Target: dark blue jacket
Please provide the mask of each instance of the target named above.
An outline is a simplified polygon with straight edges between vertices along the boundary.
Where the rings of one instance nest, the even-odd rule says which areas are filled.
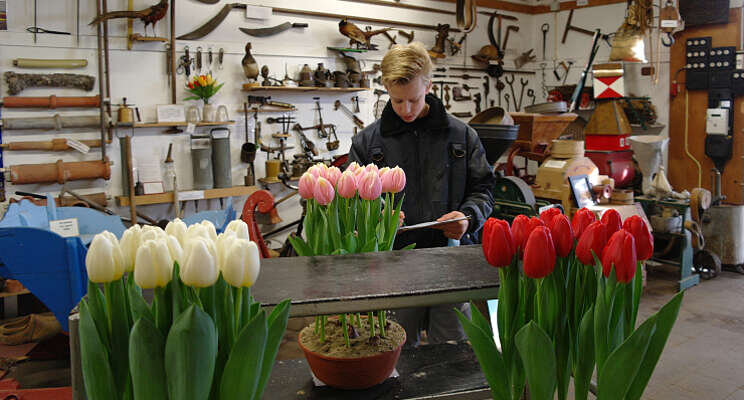
[[[348,161],[355,161],[362,166],[374,162],[379,168],[400,166],[406,174],[407,182],[404,192],[405,197],[402,209],[405,213],[405,224],[410,225],[434,220],[449,212],[458,210],[472,217],[463,243],[472,243],[474,238],[492,211],[492,189],[495,183],[493,168],[487,162],[484,149],[475,131],[467,125],[448,114],[440,100],[428,94],[426,100],[430,107],[428,115],[411,123],[405,123],[394,111],[389,101],[380,118],[353,138]],[[396,250],[414,242],[418,248],[447,246],[447,239],[439,229],[421,229],[398,234],[395,245]]]

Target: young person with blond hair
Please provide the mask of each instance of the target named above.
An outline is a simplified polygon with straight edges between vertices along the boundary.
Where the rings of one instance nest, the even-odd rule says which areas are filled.
[[[469,216],[470,220],[449,223],[434,229],[422,229],[399,234],[395,243],[396,250],[415,242],[417,248],[443,247],[448,245],[448,240],[461,240],[465,243],[474,243],[482,226],[492,211],[492,190],[495,180],[492,168],[487,162],[484,149],[475,131],[467,125],[448,114],[442,102],[431,94],[433,65],[427,51],[421,43],[416,42],[406,45],[395,45],[387,53],[381,62],[382,80],[390,98],[380,118],[353,138],[349,159],[363,165],[374,162],[379,168],[400,166],[406,173],[407,181],[402,209],[407,225],[436,220],[446,220]],[[453,309],[456,307],[469,316],[469,305],[464,303],[396,310],[394,317],[406,330],[408,345],[418,345],[420,329],[427,330],[429,343],[467,340]]]

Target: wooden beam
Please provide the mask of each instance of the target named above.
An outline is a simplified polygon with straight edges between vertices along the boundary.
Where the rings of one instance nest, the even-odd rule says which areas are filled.
[[[543,5],[538,5],[534,6],[509,2],[501,0],[477,0],[478,6],[490,8],[499,10],[515,12],[534,15],[537,14],[543,14],[552,12],[549,6]],[[589,5],[577,6],[576,1],[562,2],[560,4],[560,11],[566,11],[574,9],[583,8],[602,6],[620,3],[626,3],[628,0],[589,0]],[[455,4],[456,0],[438,0]]]

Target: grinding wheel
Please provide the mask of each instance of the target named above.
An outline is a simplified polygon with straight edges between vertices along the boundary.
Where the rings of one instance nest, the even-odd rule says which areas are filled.
[[[497,181],[492,192],[495,199],[500,199],[514,201],[524,203],[534,207],[536,202],[531,188],[525,181],[520,178],[512,176],[505,176]]]
[[[702,278],[707,280],[714,278],[720,274],[722,268],[720,258],[714,253],[704,250],[700,250],[693,256],[693,265]]]

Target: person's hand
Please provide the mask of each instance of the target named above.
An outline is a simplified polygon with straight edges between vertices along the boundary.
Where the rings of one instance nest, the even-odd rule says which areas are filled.
[[[458,240],[464,235],[468,228],[469,224],[468,219],[441,225],[435,228],[443,231],[444,236],[450,239]],[[444,215],[437,219],[437,221],[444,221],[452,219],[461,218],[466,217],[463,213],[459,211],[453,211]]]

